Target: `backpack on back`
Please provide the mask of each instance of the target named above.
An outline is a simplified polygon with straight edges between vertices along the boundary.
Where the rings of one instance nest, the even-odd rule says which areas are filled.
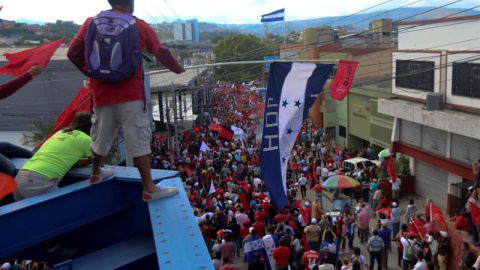
[[[87,75],[92,78],[106,82],[116,82],[121,81],[133,76],[138,71],[142,58],[139,40],[139,34],[136,22],[134,18],[131,14],[108,11],[102,11],[92,19],[87,29],[87,33],[85,39],[86,61]]]

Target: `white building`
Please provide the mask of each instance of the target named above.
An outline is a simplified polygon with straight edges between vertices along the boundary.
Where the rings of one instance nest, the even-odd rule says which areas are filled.
[[[190,23],[173,23],[173,27],[174,39],[175,41],[192,42],[193,40],[193,31],[192,26],[194,26]]]
[[[379,100],[378,108],[379,112],[395,117],[392,139],[392,151],[401,153],[411,157],[411,170],[416,177],[415,192],[422,196],[431,198],[440,206],[450,212],[461,204],[456,184],[464,182],[473,185],[475,178],[472,171],[472,163],[480,158],[480,16],[475,16],[444,18],[444,19],[398,23],[398,49],[392,53],[392,93],[396,98]]]

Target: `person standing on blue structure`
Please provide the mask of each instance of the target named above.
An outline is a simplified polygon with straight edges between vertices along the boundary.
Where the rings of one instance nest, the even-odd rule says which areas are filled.
[[[151,172],[150,144],[152,133],[145,101],[144,77],[141,57],[141,53],[145,50],[155,55],[159,62],[178,75],[185,71],[172,54],[168,48],[161,43],[153,29],[144,21],[133,16],[134,6],[134,0],[108,0],[112,10],[102,12],[93,18],[88,18],[81,27],[78,33],[73,39],[67,54],[71,62],[81,71],[90,78],[90,86],[93,100],[92,139],[93,164],[90,179],[90,184],[96,184],[113,176],[113,171],[101,168],[102,161],[109,151],[112,142],[117,133],[118,127],[121,125],[126,144],[126,150],[133,156],[134,164],[138,169],[143,183],[143,201],[150,201],[175,195],[179,190],[175,187],[168,187],[160,188],[152,181]],[[102,31],[110,32],[116,39],[108,37]],[[126,48],[130,49],[126,55],[122,55]],[[116,73],[125,70],[125,74]],[[132,73],[132,66],[137,67]],[[109,53],[104,53],[104,47]]]

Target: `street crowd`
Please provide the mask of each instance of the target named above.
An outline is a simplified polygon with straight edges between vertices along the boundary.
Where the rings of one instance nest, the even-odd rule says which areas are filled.
[[[169,156],[167,136],[155,136],[152,142],[152,168],[180,170],[194,213],[216,269],[321,269],[373,269],[376,263],[377,269],[388,268],[388,258],[397,253],[396,264],[403,269],[446,269],[450,244],[448,230],[430,219],[430,208],[419,209],[413,200],[402,210],[399,202],[400,178],[391,180],[391,191],[381,190],[379,183],[387,181],[387,160],[382,160],[379,167],[365,167],[358,171],[347,171],[342,168],[342,161],[355,157],[374,158],[373,150],[369,147],[357,151],[336,146],[326,133],[311,123],[305,123],[294,146],[287,170],[287,195],[289,204],[279,210],[272,201],[263,180],[259,163],[260,141],[256,134],[258,126],[262,124],[257,115],[262,109],[262,96],[239,84],[218,83],[213,96],[211,110],[189,130],[180,135],[179,149],[173,159]],[[349,176],[360,182],[358,186],[345,189],[324,189],[321,184],[332,176]],[[352,199],[357,205],[343,211],[334,212],[323,207],[324,196],[330,192],[334,199]],[[245,130],[244,136],[225,140],[220,133],[211,129],[212,123],[225,127],[235,126]],[[469,244],[465,242],[461,269],[472,269],[475,260],[469,248]],[[368,254],[363,254],[360,248],[354,244],[355,236],[359,238],[361,245],[365,245]],[[371,219],[376,221],[372,227]],[[243,255],[243,264],[239,262]],[[428,201],[427,206],[434,202]]]

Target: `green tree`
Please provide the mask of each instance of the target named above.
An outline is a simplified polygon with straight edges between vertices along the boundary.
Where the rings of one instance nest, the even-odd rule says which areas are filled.
[[[213,50],[217,58],[216,62],[227,62],[254,61],[263,60],[263,57],[267,54],[268,49],[262,41],[261,39],[253,35],[246,35],[239,34],[235,35],[232,35],[218,41]],[[241,81],[252,80],[262,72],[262,64],[257,65],[240,65],[222,66],[215,69],[215,75],[218,80],[235,81]]]
[[[44,122],[37,120],[32,122],[29,126],[28,130],[22,132],[22,136],[21,143],[25,145],[29,144],[27,145],[37,146],[39,143],[44,141],[49,133],[54,129],[56,125],[53,121],[48,122]]]

